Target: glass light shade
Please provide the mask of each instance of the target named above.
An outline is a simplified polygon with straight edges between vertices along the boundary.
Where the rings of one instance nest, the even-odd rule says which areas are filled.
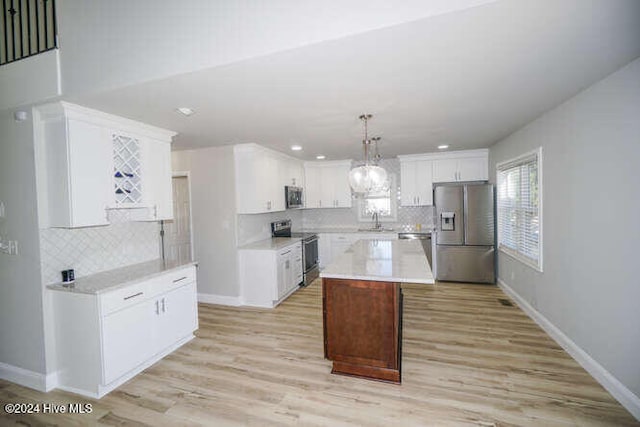
[[[370,165],[364,165],[352,169],[349,174],[349,179],[350,185],[354,192],[359,193],[368,193],[372,191],[379,191],[388,186],[388,178],[386,170],[380,166]]]

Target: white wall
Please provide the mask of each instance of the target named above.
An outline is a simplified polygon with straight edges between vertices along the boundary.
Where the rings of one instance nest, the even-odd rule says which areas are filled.
[[[33,103],[52,98],[61,94],[61,89],[59,61],[59,51],[56,49],[11,63],[3,65],[0,70],[0,110]]]
[[[637,400],[640,395],[640,281],[638,266],[638,244],[640,238],[640,76],[640,58],[633,62],[491,147],[490,154],[490,171],[495,181],[495,164],[543,146],[544,272],[540,273],[503,254],[499,254],[499,277],[521,297],[632,392]]]
[[[237,224],[234,177],[234,166],[233,147],[227,146],[187,151],[177,151],[172,153],[172,171],[189,171],[191,182],[191,199],[193,228],[194,260],[198,262],[198,293],[226,297],[239,297],[239,291],[236,251],[236,234]]]
[[[5,364],[41,374],[45,373],[45,357],[43,323],[43,303],[40,270],[40,257],[36,193],[33,129],[30,111],[29,120],[22,122],[14,122],[13,111],[1,111],[0,116],[0,200],[5,206],[5,217],[0,219],[0,234],[5,238],[18,241],[19,255],[0,254],[0,376],[6,377],[7,373]]]
[[[136,0],[114,0],[106,1],[58,1],[59,35],[62,63],[63,91],[68,95],[114,88],[224,64],[401,23],[451,11],[489,3],[496,0],[409,0],[391,5],[387,0],[353,0],[338,2],[311,0],[248,0],[236,1],[192,0],[188,1]]]

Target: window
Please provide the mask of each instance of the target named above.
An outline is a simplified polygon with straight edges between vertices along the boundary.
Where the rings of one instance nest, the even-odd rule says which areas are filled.
[[[535,151],[497,165],[497,205],[498,227],[498,249],[536,269],[542,272],[542,147]]]
[[[378,216],[380,222],[395,222],[397,218],[397,198],[392,197],[396,188],[396,183],[395,174],[389,173],[389,188],[385,191],[374,193],[370,193],[358,200],[358,221],[363,222],[372,221],[373,214],[377,212]]]

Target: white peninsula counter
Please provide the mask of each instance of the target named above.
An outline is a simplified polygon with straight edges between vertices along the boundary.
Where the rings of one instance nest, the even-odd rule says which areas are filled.
[[[401,283],[434,284],[434,279],[426,255],[420,242],[416,240],[359,240],[344,253],[330,263],[321,273],[323,294],[324,357],[333,361],[332,373],[361,377],[396,383],[401,383],[402,303]]]

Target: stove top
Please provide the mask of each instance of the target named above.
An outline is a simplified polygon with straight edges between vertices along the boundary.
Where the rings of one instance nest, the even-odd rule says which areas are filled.
[[[300,238],[304,240],[317,237],[317,233],[309,232],[291,232],[291,237],[295,237]]]

